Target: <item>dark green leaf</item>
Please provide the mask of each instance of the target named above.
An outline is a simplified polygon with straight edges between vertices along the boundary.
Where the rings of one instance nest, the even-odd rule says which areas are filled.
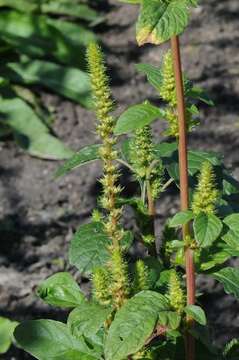
[[[78,338],[83,335],[90,338],[97,333],[104,323],[110,314],[112,310],[111,308],[106,308],[94,303],[88,302],[84,302],[78,307],[73,310],[68,317],[67,324],[72,334]]]
[[[12,342],[13,337],[13,333],[15,328],[18,324],[17,322],[9,320],[9,319],[2,317],[0,317],[0,354],[3,354],[8,351],[9,348]]]
[[[155,147],[155,154],[160,158],[164,157],[168,157],[172,156],[172,155],[178,148],[178,144],[175,142],[170,143],[166,142],[161,142],[163,143],[156,144]]]
[[[143,0],[142,3],[140,14],[137,24],[137,33],[136,37],[139,45],[147,43],[159,44],[168,40],[173,36],[180,34],[184,30],[188,23],[189,9],[189,5],[187,0],[172,0],[168,1],[160,0]]]
[[[27,105],[24,101],[18,98],[5,100],[0,100],[0,118],[2,123],[10,127],[14,132],[15,137],[18,143],[21,147],[32,155],[47,159],[57,160],[69,158],[72,154],[72,151],[65,146],[56,138],[49,133],[49,129],[33,111],[31,107]]]
[[[237,268],[235,268],[227,267],[213,274],[213,277],[217,280],[223,284],[225,291],[228,294],[232,294],[239,299],[239,269]]]
[[[171,227],[178,227],[187,223],[191,220],[192,220],[194,216],[191,210],[187,210],[183,211],[178,212],[180,213],[175,214],[173,218],[170,220],[169,225]]]
[[[94,145],[86,146],[77,152],[68,160],[61,166],[58,169],[55,175],[55,177],[60,177],[69,173],[70,172],[74,169],[81,166],[98,159],[100,158],[99,153],[99,149],[101,146],[100,144],[96,144]]]
[[[38,60],[30,60],[19,63],[8,63],[5,72],[6,74],[12,81],[29,85],[38,84],[46,87],[47,88],[88,108],[92,106],[90,82],[87,74],[79,69],[61,66],[50,62]]]
[[[196,100],[199,100],[205,103],[210,106],[214,106],[214,102],[210,99],[208,95],[203,89],[199,87],[194,87],[194,86],[187,92],[186,96]]]
[[[195,305],[187,305],[184,310],[186,313],[188,315],[194,319],[194,320],[200,324],[205,326],[207,322],[205,313],[203,309],[199,306]]]
[[[44,281],[37,289],[37,295],[45,302],[51,305],[66,308],[70,308],[78,306],[83,303],[85,298],[78,285],[74,279],[69,273],[65,272],[60,272],[51,276]]]
[[[75,360],[79,359],[84,360],[95,360],[94,354],[91,355],[92,351],[88,347],[81,339],[77,339],[72,336],[67,326],[61,322],[50,320],[36,320],[32,321],[28,321],[24,322],[17,327],[14,333],[14,335],[17,341],[18,345],[35,357],[40,360]]]
[[[207,247],[211,246],[214,241],[218,238],[222,230],[223,225],[219,218],[212,214],[208,214],[200,213],[195,219],[193,224],[194,232],[196,240],[201,247]]]
[[[153,121],[163,116],[163,111],[146,101],[145,103],[134,105],[128,108],[119,118],[116,125],[115,130],[114,129],[115,134],[119,135],[131,132],[137,129],[143,128],[145,126],[149,124]]]
[[[105,354],[106,360],[123,360],[129,355],[136,352],[142,348],[148,338],[149,338],[153,331],[157,322],[159,312],[164,311],[168,309],[168,303],[165,297],[153,291],[142,291],[126,302],[118,312],[117,312],[113,322],[110,327],[105,345]]]

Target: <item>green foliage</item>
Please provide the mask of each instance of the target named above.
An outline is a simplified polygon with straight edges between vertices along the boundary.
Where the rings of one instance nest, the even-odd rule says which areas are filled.
[[[201,325],[205,326],[207,321],[206,322],[206,317],[203,309],[200,307],[196,305],[187,305],[184,310],[186,313],[188,315],[194,319],[197,322]]]
[[[9,319],[2,317],[0,317],[0,354],[4,354],[10,348],[13,338],[13,334],[14,330],[18,324],[18,322],[9,320]]]
[[[14,104],[21,99],[21,115],[17,121],[12,111],[7,114],[10,124],[5,127],[4,120],[5,113],[0,115],[0,126],[1,136],[12,135],[19,146],[31,155],[54,160],[69,158],[73,154],[56,137],[50,134],[54,116],[49,109],[45,109],[41,100],[31,101],[35,96],[30,90],[31,86],[39,85],[52,92],[78,103],[87,108],[92,108],[90,84],[89,78],[86,72],[85,49],[88,44],[97,38],[89,27],[102,21],[102,17],[89,4],[76,0],[34,0],[30,2],[26,0],[0,0],[0,30],[1,52],[0,72],[3,80],[0,89],[1,108],[5,106],[5,102]],[[43,133],[31,132],[36,121],[47,129]],[[18,127],[21,126],[22,134],[16,134],[15,129],[16,120]],[[30,111],[33,124],[28,127]],[[40,89],[33,89],[37,95]],[[32,94],[26,97],[25,93]],[[22,86],[17,88],[16,84]],[[51,118],[50,123],[47,118]],[[64,16],[64,20],[60,17]]]
[[[65,308],[70,308],[75,307],[81,304],[84,300],[84,296],[80,289],[78,285],[70,274],[66,272],[61,272],[54,275],[45,280],[37,289],[37,294],[42,300],[48,304]]]
[[[238,351],[238,341],[231,342],[223,349],[215,349],[208,334],[206,316],[201,306],[189,304],[186,292],[185,266],[186,250],[192,252],[197,273],[206,274],[222,283],[226,292],[239,297],[238,269],[223,268],[223,264],[233,256],[239,256],[238,233],[239,214],[234,212],[231,197],[239,194],[238,183],[227,171],[217,153],[195,150],[188,150],[188,165],[190,193],[190,209],[178,212],[164,224],[161,238],[160,249],[156,248],[156,236],[154,227],[155,203],[171,184],[179,187],[178,130],[178,115],[174,73],[171,52],[167,53],[160,68],[147,64],[137,64],[138,70],[145,75],[165,105],[163,109],[146,102],[131,106],[117,118],[109,84],[104,57],[99,46],[94,42],[88,46],[87,58],[96,117],[96,129],[101,144],[89,145],[73,155],[57,172],[56,176],[61,176],[83,165],[98,159],[102,165],[101,192],[98,203],[92,214],[92,221],[79,227],[70,244],[69,258],[70,264],[76,267],[82,275],[92,279],[92,288],[85,299],[78,285],[68,273],[57,273],[38,286],[38,294],[47,304],[73,308],[65,324],[50,320],[27,321],[16,328],[15,337],[19,345],[38,359],[73,360],[83,359],[88,360],[144,360],[183,360],[186,356],[183,343],[187,332],[194,336],[197,360],[211,360],[236,359]],[[137,30],[140,43],[148,42],[159,43],[182,31],[187,24],[190,7],[197,5],[195,0],[142,0]],[[196,105],[199,101],[213,105],[203,90],[193,86],[184,73],[183,80],[186,105],[187,128],[190,132],[197,122],[198,109]],[[119,164],[126,167],[137,182],[137,196],[124,198],[121,193]],[[150,123],[158,119],[166,121],[168,126],[167,131],[163,133],[161,143],[155,143]],[[125,231],[123,222],[126,207],[131,207],[135,215],[134,231]],[[52,50],[51,58],[62,54],[62,63],[68,59],[67,49],[60,46],[61,37],[57,47]],[[130,250],[133,241],[140,241],[143,256],[139,258],[138,253]],[[182,238],[181,227],[187,225],[191,232]],[[65,24],[65,28],[74,34],[74,40],[77,44],[75,28]],[[120,134],[129,134],[127,138],[120,140]],[[24,51],[36,51],[34,47]],[[140,1],[128,0],[132,4]],[[164,135],[172,137],[164,139]]]
[[[225,267],[227,268],[222,269],[219,271],[213,274],[213,277],[223,284],[225,290],[227,294],[232,294],[236,297],[239,298],[239,269],[235,268]]]

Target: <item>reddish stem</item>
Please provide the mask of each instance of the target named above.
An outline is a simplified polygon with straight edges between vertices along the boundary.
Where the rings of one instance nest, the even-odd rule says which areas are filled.
[[[188,183],[188,172],[187,149],[187,132],[185,108],[184,90],[183,81],[179,39],[177,35],[171,38],[171,46],[173,59],[175,78],[176,85],[177,105],[179,128],[179,144],[178,148],[179,156],[180,188],[180,194],[181,210],[187,210],[189,202]],[[187,298],[187,304],[190,305],[195,303],[195,275],[193,255],[193,252],[188,246],[185,251]],[[188,332],[186,335],[186,360],[195,360],[195,342],[193,337]],[[185,240],[190,235],[189,224],[185,224],[182,229],[183,237]],[[189,317],[187,321],[190,328],[193,324],[192,321]]]

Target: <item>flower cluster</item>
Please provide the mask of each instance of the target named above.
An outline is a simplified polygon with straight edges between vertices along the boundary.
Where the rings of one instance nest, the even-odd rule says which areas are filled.
[[[169,286],[169,297],[170,303],[173,309],[179,313],[181,313],[183,310],[185,306],[185,296],[183,290],[182,291],[180,280],[175,270],[172,270],[172,271],[170,275]]]
[[[197,188],[193,196],[192,205],[192,209],[195,216],[201,212],[208,214],[213,214],[215,211],[216,205],[218,198],[219,194],[215,184],[215,176],[213,171],[213,167],[211,163],[207,161],[203,163],[200,174],[198,179],[198,183]]]

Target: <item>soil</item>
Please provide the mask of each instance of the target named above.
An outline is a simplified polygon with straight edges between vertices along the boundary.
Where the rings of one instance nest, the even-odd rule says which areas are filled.
[[[0,314],[20,321],[24,319],[43,318],[65,319],[67,313],[50,308],[39,301],[34,294],[37,284],[53,273],[67,269],[67,250],[72,234],[79,225],[87,221],[96,203],[96,198],[99,193],[98,179],[101,173],[99,163],[94,163],[77,170],[57,181],[52,179],[59,162],[45,161],[30,157],[9,140],[1,143],[0,164],[0,229],[2,239],[0,245]],[[190,79],[207,90],[217,105],[213,109],[203,105],[200,117],[201,125],[190,137],[190,144],[192,148],[212,150],[223,153],[226,165],[234,169],[234,175],[239,181],[239,162],[238,158],[239,140],[239,76],[238,27],[239,5],[238,0],[204,0],[198,8],[194,10],[190,26],[181,38],[183,65]],[[112,78],[112,88],[120,112],[130,104],[138,103],[146,99],[157,103],[156,93],[136,71],[134,63],[147,62],[157,65],[161,60],[165,47],[145,46],[139,49],[136,44],[134,25],[137,15],[137,7],[111,1],[107,11],[106,25],[97,29],[103,42]],[[40,92],[45,103],[55,107],[56,117],[54,132],[67,144],[76,150],[97,140],[94,131],[94,115],[77,105],[48,93]],[[211,279],[204,277],[198,279],[199,290],[205,291],[202,301],[205,305],[210,325],[215,327],[214,338],[219,343],[224,343],[229,339],[238,335],[239,321],[239,303],[223,293],[222,288]],[[164,219],[178,209],[179,204],[177,192],[172,188],[168,195],[164,195],[157,208],[159,226]],[[12,360],[33,359],[21,351],[13,348],[1,359]],[[71,269],[81,283],[83,289],[87,289],[88,283],[77,274],[75,269]],[[156,136],[160,137],[164,124],[158,123],[154,126]],[[128,178],[131,193],[135,192],[134,183]],[[233,264],[238,267],[238,261],[234,260]]]

